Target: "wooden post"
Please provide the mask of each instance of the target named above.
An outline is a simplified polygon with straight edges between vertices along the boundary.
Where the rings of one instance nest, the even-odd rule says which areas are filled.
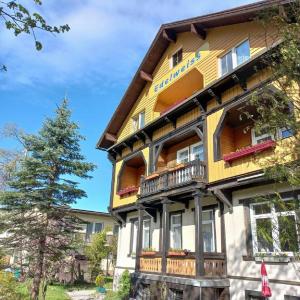
[[[221,250],[224,255],[225,263],[224,272],[225,270],[225,276],[227,273],[227,263],[226,246],[226,234],[225,227],[224,210],[224,205],[221,201],[220,203],[220,207],[221,225]]]
[[[169,249],[169,204],[170,202],[167,197],[163,197],[165,198],[162,200],[163,207],[162,218],[162,236],[161,234],[162,242],[162,273],[165,274],[166,274],[167,257],[167,253]]]
[[[144,211],[143,207],[139,206],[138,207],[138,229],[137,234],[136,253],[136,267],[135,265],[136,272],[139,272],[140,270],[140,258],[142,245],[143,233],[143,221]]]
[[[196,274],[196,278],[202,277],[205,275],[204,264],[204,255],[203,242],[202,221],[202,204],[203,194],[198,188],[193,195],[194,195],[195,209],[195,244]]]

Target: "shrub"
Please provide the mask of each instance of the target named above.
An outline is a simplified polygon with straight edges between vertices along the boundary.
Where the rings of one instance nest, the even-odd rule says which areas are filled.
[[[128,270],[125,270],[122,274],[120,280],[120,284],[118,292],[119,297],[121,297],[118,299],[126,299],[129,297],[131,286],[131,278],[130,274]]]
[[[8,300],[6,299],[15,300],[20,300],[22,299],[20,294],[17,291],[17,284],[15,279],[12,273],[0,271],[0,300]]]

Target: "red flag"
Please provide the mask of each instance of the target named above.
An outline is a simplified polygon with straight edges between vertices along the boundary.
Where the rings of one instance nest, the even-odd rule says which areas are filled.
[[[271,297],[272,295],[272,293],[269,284],[267,274],[266,267],[264,261],[262,261],[261,268],[262,286],[262,296],[265,297]]]

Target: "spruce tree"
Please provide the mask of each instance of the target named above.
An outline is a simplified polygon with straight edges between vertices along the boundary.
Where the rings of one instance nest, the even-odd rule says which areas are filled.
[[[86,196],[85,192],[79,188],[74,178],[90,178],[88,173],[94,169],[94,165],[85,161],[84,157],[81,153],[80,142],[84,139],[78,132],[78,125],[71,120],[71,113],[66,100],[57,109],[54,118],[47,118],[38,134],[27,135],[23,134],[20,138],[26,150],[26,155],[20,160],[17,168],[8,183],[9,189],[0,193],[0,203],[3,216],[1,223],[7,231],[8,237],[0,240],[0,245],[25,255],[29,263],[29,268],[33,275],[31,299],[38,300],[40,285],[46,282],[47,274],[51,269],[51,265],[57,263],[70,250],[75,231],[80,221],[70,215],[69,208],[76,200]],[[46,290],[45,283],[42,290]]]

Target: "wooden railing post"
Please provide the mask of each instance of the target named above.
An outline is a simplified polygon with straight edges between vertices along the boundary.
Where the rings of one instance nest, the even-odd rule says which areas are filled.
[[[167,254],[169,247],[169,204],[170,202],[168,198],[166,197],[165,196],[162,200],[163,209],[162,216],[162,236],[161,234],[162,242],[162,273],[165,274],[166,274],[167,259]]]
[[[142,246],[143,232],[143,222],[144,210],[142,206],[138,206],[138,229],[137,234],[136,253],[136,263],[135,267],[137,273],[138,272],[140,271],[140,259]]]
[[[203,242],[202,221],[202,205],[203,193],[198,189],[196,189],[196,190],[193,195],[194,195],[195,209],[195,248],[196,274],[196,278],[202,277],[205,275],[204,264],[204,253]]]

